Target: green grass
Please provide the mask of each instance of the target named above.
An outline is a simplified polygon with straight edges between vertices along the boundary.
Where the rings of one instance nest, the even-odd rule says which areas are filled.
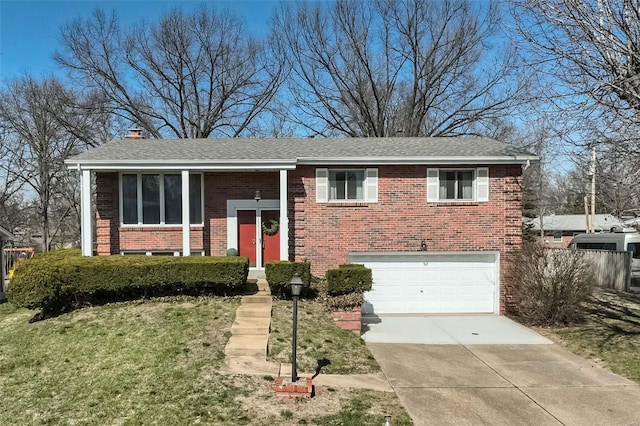
[[[142,424],[154,421],[160,424],[176,424],[186,420],[190,422],[239,419],[243,414],[239,403],[234,403],[233,396],[243,391],[229,382],[224,389],[209,386],[202,378],[202,372],[211,367],[219,367],[224,357],[223,350],[238,301],[230,299],[222,303],[210,300],[178,303],[140,303],[118,304],[78,311],[49,320],[28,324],[33,312],[3,304],[0,311],[0,397],[5,415],[2,423],[24,424],[89,423],[97,422]],[[223,409],[216,413],[208,413],[201,408],[221,399],[225,401]],[[228,381],[226,377],[220,377],[220,381]]]
[[[320,302],[303,300],[299,302],[298,311],[298,330],[297,363],[298,371],[312,373],[318,369],[325,374],[360,374],[380,371],[379,367],[363,340],[352,332],[340,329],[335,325],[330,312]],[[292,301],[276,300],[273,304],[272,327],[269,345],[269,357],[272,361],[291,363],[292,329]]]
[[[549,329],[555,336],[557,340],[579,355],[596,360],[601,362],[612,371],[640,383],[640,298],[632,295],[602,290],[596,290],[592,302],[587,306],[588,318],[586,323],[575,327],[558,327]]]
[[[392,414],[396,424],[412,424],[394,393],[317,387],[314,399],[278,401],[271,389],[272,377],[220,374],[226,344],[239,302],[238,298],[168,298],[160,300],[122,303],[80,310],[39,322],[29,323],[35,312],[16,308],[6,303],[0,305],[0,425],[96,424],[113,425],[180,424],[233,425],[284,424],[378,425],[384,423],[384,413]]]

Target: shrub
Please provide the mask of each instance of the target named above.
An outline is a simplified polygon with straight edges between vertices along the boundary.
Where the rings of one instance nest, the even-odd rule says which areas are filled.
[[[174,257],[118,256],[80,257],[79,252],[65,251],[56,251],[39,255],[23,262],[17,269],[7,292],[7,298],[17,306],[42,310],[43,317],[53,315],[83,306],[147,297],[182,294],[195,295],[205,293],[223,295],[237,294],[244,289],[248,272],[248,259],[243,257]]]
[[[520,318],[523,322],[533,325],[566,325],[578,322],[584,319],[585,311],[584,306],[592,294],[593,276],[589,263],[581,253],[576,251],[550,250],[538,243],[525,244],[520,253],[513,258],[507,271],[508,290],[513,299],[513,304],[507,306],[508,312]]]
[[[325,303],[328,308],[332,310],[340,310],[353,308],[362,306],[364,302],[364,298],[363,293],[359,292],[360,293],[355,293],[343,294],[335,296],[330,296],[326,298]]]
[[[290,282],[296,272],[299,275],[305,285],[303,289],[303,297],[308,290],[311,281],[310,262],[272,261],[265,263],[265,271],[266,279],[269,285],[270,290],[273,296],[281,298],[290,296]]]
[[[327,281],[327,286],[329,295],[334,296],[352,293],[360,293],[370,290],[372,285],[372,273],[370,269],[358,264],[347,264],[345,265],[339,265],[338,269],[334,269],[327,271],[326,275]]]

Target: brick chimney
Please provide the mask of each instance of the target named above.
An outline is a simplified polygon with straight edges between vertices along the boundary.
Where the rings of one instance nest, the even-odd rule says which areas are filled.
[[[142,133],[142,129],[136,128],[130,128],[129,130],[128,128],[129,134],[124,137],[126,139],[143,139]]]

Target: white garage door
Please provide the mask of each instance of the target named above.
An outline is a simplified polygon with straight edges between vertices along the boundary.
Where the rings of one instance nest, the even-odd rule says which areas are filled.
[[[380,314],[393,313],[498,313],[498,283],[499,279],[498,254],[494,252],[470,253],[437,253],[403,252],[401,253],[352,253],[349,260],[353,263],[361,263],[372,269],[373,281],[372,291],[365,293],[364,312]]]

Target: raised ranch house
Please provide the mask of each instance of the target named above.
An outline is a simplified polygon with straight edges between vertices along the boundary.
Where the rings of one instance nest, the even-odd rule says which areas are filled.
[[[323,276],[326,270],[348,262],[363,263],[373,270],[374,284],[364,311],[379,313],[503,313],[505,298],[503,278],[508,258],[521,247],[521,169],[537,157],[488,138],[409,138],[167,139],[142,139],[135,133],[124,139],[114,140],[67,160],[67,166],[82,173],[82,249],[85,256],[93,255],[93,223],[95,218],[97,255],[224,255],[230,247],[250,259],[251,268],[262,269],[268,260],[309,260],[315,275]],[[92,175],[95,179],[96,216],[91,211]]]

